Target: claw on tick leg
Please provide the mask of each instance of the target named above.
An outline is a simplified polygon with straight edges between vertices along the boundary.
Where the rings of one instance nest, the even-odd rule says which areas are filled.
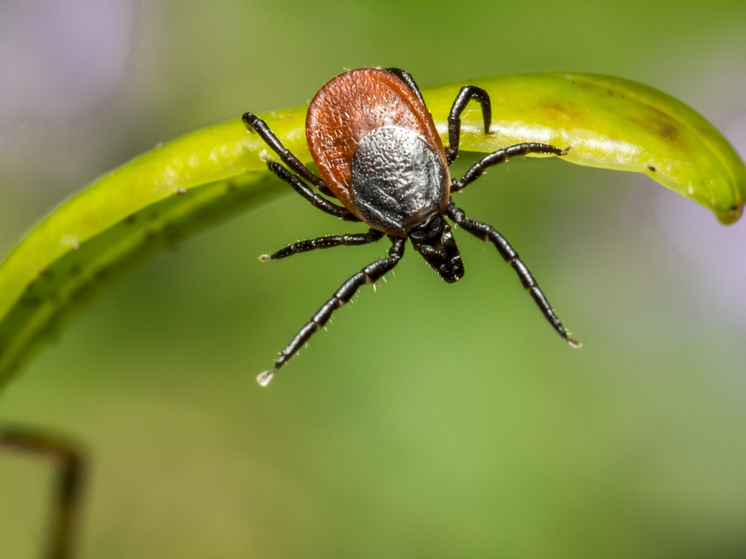
[[[257,376],[257,382],[263,387],[267,386],[272,379],[277,369],[272,369],[267,371],[263,372]]]

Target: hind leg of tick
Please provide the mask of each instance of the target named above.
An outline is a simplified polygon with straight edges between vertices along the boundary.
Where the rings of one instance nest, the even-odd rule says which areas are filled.
[[[458,156],[461,125],[460,115],[471,100],[479,101],[481,108],[483,117],[484,129],[484,134],[488,136],[492,118],[491,101],[488,93],[483,89],[476,86],[469,85],[462,87],[455,99],[448,117],[449,145],[445,150],[448,165],[450,166]]]
[[[282,161],[303,178],[318,188],[324,194],[331,197],[334,197],[333,193],[329,190],[321,177],[313,173],[294,155],[286,149],[266,123],[255,115],[247,111],[242,118],[247,130],[256,132],[267,144],[274,151],[279,155]]]
[[[398,68],[386,68],[385,71],[389,72],[404,82],[417,96],[422,105],[426,106],[424,99],[421,94],[420,90],[411,74],[405,70]]]

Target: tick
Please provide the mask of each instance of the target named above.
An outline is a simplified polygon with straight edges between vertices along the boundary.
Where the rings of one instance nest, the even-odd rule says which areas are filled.
[[[249,112],[242,116],[249,132],[256,132],[279,157],[286,167],[275,161],[268,161],[268,168],[318,209],[345,221],[362,222],[369,226],[369,232],[321,237],[297,242],[269,255],[260,256],[260,261],[277,260],[314,249],[370,244],[387,237],[391,244],[387,257],[373,262],[348,279],[283,349],[273,368],[260,374],[256,380],[265,387],[274,375],[313,334],[324,326],[335,310],[345,305],[362,285],[374,283],[394,268],[403,256],[407,238],[414,248],[447,283],[456,282],[464,276],[464,267],[448,220],[474,236],[493,243],[502,257],[516,272],[522,284],[556,332],[573,347],[580,347],[580,343],[571,339],[528,269],[505,238],[492,226],[470,219],[454,204],[451,194],[464,188],[480,177],[487,168],[502,163],[513,157],[536,153],[563,156],[568,150],[541,143],[522,143],[495,151],[473,164],[460,179],[451,179],[449,167],[458,156],[462,112],[472,99],[480,104],[485,134],[489,134],[491,122],[491,102],[487,91],[475,86],[464,86],[455,99],[448,118],[448,147],[444,147],[418,87],[409,72],[396,68],[382,69],[367,68],[349,71],[332,79],[316,94],[309,107],[306,120],[306,140],[321,177],[314,174],[284,147],[264,121]]]

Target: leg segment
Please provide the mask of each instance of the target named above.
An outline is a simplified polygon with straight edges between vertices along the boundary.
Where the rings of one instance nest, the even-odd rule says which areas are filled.
[[[560,149],[550,145],[537,143],[522,143],[498,150],[486,156],[474,164],[463,176],[460,180],[452,180],[451,185],[451,192],[457,191],[465,187],[480,177],[488,167],[500,164],[505,162],[510,158],[516,156],[524,156],[531,153],[552,154],[560,156],[566,155],[570,148]]]
[[[544,316],[560,336],[576,349],[582,345],[575,340],[571,339],[540,288],[528,269],[508,242],[500,233],[491,226],[480,222],[467,219],[464,212],[450,200],[447,210],[447,215],[462,228],[473,235],[483,240],[488,240],[492,242],[506,262],[515,270],[523,286],[532,297]]]
[[[426,107],[425,102],[417,85],[413,78],[407,71],[397,68],[388,68],[384,70],[394,75],[401,80],[415,93],[422,104]]]
[[[362,285],[374,283],[389,271],[395,267],[403,255],[405,244],[405,238],[391,237],[392,245],[389,251],[389,257],[375,261],[347,280],[338,290],[331,299],[326,302],[312,318],[297,334],[284,350],[276,361],[273,369],[262,373],[256,378],[260,385],[265,386],[269,383],[276,371],[306,342],[313,334],[324,326],[334,311],[346,304]]]
[[[45,557],[49,559],[69,559],[72,555],[73,541],[79,513],[84,477],[84,460],[82,452],[72,444],[49,435],[26,429],[0,427],[0,444],[7,447],[52,458],[55,462],[58,469],[55,500],[53,511],[52,527]]]
[[[323,193],[328,196],[334,197],[333,193],[331,192],[320,177],[314,174],[286,148],[282,144],[265,122],[251,113],[246,112],[243,116],[243,121],[248,129],[253,129],[280,157],[283,162],[303,178],[318,188]]]
[[[290,245],[270,255],[261,255],[260,261],[276,260],[288,257],[292,255],[317,249],[322,249],[340,246],[358,246],[376,242],[384,237],[384,233],[371,228],[368,233],[362,234],[355,234],[335,236],[326,236],[313,239],[300,241]]]
[[[453,103],[448,119],[449,135],[449,146],[445,149],[448,165],[452,164],[458,155],[461,124],[460,116],[467,105],[472,99],[478,101],[481,105],[484,123],[484,133],[488,135],[491,122],[491,103],[489,95],[485,90],[475,86],[463,86]]]
[[[322,197],[315,193],[304,183],[296,176],[289,172],[285,167],[274,161],[270,161],[267,166],[275,175],[286,182],[303,197],[310,202],[317,208],[331,215],[347,221],[357,222],[361,221],[356,216],[343,207],[337,205]]]

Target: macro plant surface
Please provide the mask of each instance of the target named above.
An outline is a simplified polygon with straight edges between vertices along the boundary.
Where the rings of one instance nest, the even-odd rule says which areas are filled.
[[[0,388],[4,387],[28,357],[106,286],[157,252],[206,227],[256,205],[286,188],[265,169],[266,146],[257,135],[249,134],[239,120],[196,131],[152,151],[103,176],[43,219],[0,264]],[[462,116],[461,150],[488,152],[520,142],[539,142],[573,148],[563,159],[576,164],[644,173],[665,186],[709,208],[726,225],[740,218],[746,196],[746,167],[725,138],[703,117],[676,99],[647,86],[616,78],[586,74],[551,73],[507,76],[468,81],[488,91],[493,103],[493,124],[489,135],[484,135],[478,105],[470,105]],[[306,106],[261,115],[287,148],[307,163],[310,159],[304,131]],[[441,137],[446,140],[448,113],[455,95],[466,82],[422,90]]]

